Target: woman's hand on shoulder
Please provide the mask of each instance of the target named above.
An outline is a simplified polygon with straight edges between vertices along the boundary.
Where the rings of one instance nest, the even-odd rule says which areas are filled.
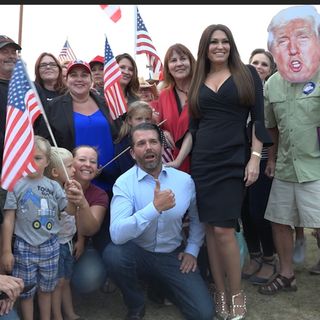
[[[172,167],[177,169],[179,168],[181,164],[175,159],[175,160],[162,164],[166,167]]]

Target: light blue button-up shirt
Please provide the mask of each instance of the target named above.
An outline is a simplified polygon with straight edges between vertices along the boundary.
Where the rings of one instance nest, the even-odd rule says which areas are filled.
[[[111,203],[111,208],[110,231],[112,241],[116,244],[123,244],[131,240],[138,245],[146,250],[153,252],[160,252],[167,253],[171,252],[181,245],[183,239],[182,226],[182,219],[187,210],[190,221],[189,228],[189,234],[184,252],[189,253],[196,257],[203,242],[204,236],[204,226],[199,220],[196,202],[195,185],[190,175],[177,169],[166,167],[163,166],[158,178],[161,190],[170,189],[174,192],[176,205],[170,209],[159,213],[154,206],[153,202],[154,196],[154,192],[156,184],[154,178],[136,165],[134,166],[118,178],[113,187],[113,195]]]

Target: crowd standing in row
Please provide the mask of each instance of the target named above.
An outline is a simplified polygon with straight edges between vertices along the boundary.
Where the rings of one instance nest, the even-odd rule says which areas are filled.
[[[35,64],[35,84],[52,130],[52,136],[43,115],[34,124],[35,139],[34,160],[38,166],[37,172],[18,181],[11,193],[0,188],[1,230],[1,270],[13,275],[0,275],[0,289],[9,297],[0,301],[0,319],[20,319],[12,305],[20,295],[22,319],[33,320],[34,312],[33,298],[37,294],[40,319],[71,320],[82,319],[73,308],[72,289],[82,292],[91,292],[100,288],[109,292],[116,286],[121,292],[127,309],[126,320],[143,319],[146,305],[143,291],[147,285],[148,296],[162,302],[167,299],[176,305],[186,319],[244,319],[247,313],[246,295],[241,286],[241,277],[258,286],[258,292],[267,295],[297,290],[293,267],[294,227],[315,229],[315,237],[320,248],[320,215],[316,200],[319,193],[319,143],[317,130],[320,120],[317,112],[320,44],[318,34],[319,15],[312,6],[299,6],[282,10],[272,20],[269,26],[268,51],[259,48],[253,51],[248,64],[242,63],[231,30],[220,23],[208,26],[201,35],[196,60],[187,47],[179,43],[170,46],[165,54],[163,80],[159,91],[154,83],[139,79],[136,63],[127,52],[116,56],[122,75],[120,83],[129,111],[113,121],[103,93],[103,56],[97,56],[88,63],[80,60],[72,61],[63,66],[52,53],[42,52]],[[2,162],[8,87],[20,46],[7,36],[0,36],[0,157]],[[242,226],[251,258],[241,271],[239,246],[235,234]],[[172,147],[173,159],[164,162],[164,147]],[[313,274],[320,274],[320,260],[312,269]],[[208,260],[198,258],[202,249],[206,251]],[[215,289],[212,298],[209,280]]]

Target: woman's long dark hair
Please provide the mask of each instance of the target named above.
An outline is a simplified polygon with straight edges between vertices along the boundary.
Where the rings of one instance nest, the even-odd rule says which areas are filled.
[[[210,61],[208,58],[208,50],[210,43],[212,34],[218,30],[223,31],[226,35],[230,44],[230,52],[228,60],[228,65],[237,89],[241,105],[250,106],[254,105],[255,99],[255,89],[252,76],[248,67],[242,62],[231,31],[227,26],[220,24],[214,24],[207,27],[203,32],[199,42],[198,53],[195,71],[191,83],[188,96],[189,113],[191,117],[198,118],[200,117],[200,112],[198,104],[198,99],[200,86],[204,83],[206,77],[210,70]]]
[[[127,58],[131,63],[133,67],[133,73],[131,81],[129,83],[125,89],[125,94],[128,95],[138,98],[139,84],[138,75],[138,71],[136,63],[132,56],[127,53],[123,53],[116,56],[115,58],[118,64],[122,59]]]

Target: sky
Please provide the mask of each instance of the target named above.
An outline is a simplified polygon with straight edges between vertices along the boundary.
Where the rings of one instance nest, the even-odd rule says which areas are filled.
[[[134,5],[120,5],[122,16],[117,23],[113,22],[97,3],[89,5],[23,5],[22,42],[21,57],[27,64],[27,68],[30,78],[34,80],[34,65],[37,58],[42,52],[49,52],[57,56],[67,38],[77,58],[88,62],[97,55],[104,55],[105,36],[107,37],[114,56],[126,52],[134,57],[138,67],[139,75],[149,79],[149,73],[146,67],[147,61],[145,55],[135,55],[134,49],[135,43],[135,36]],[[188,47],[196,59],[200,37],[203,31],[208,25],[220,23],[228,26],[231,30],[243,62],[247,63],[252,50],[256,48],[267,48],[267,27],[273,16],[283,9],[291,6],[289,5],[229,5],[138,5],[140,14],[162,61],[168,48],[175,43],[181,43]],[[0,25],[1,34],[7,35],[17,42],[19,37],[19,5],[0,5],[1,14]],[[319,13],[320,5],[314,5]]]

